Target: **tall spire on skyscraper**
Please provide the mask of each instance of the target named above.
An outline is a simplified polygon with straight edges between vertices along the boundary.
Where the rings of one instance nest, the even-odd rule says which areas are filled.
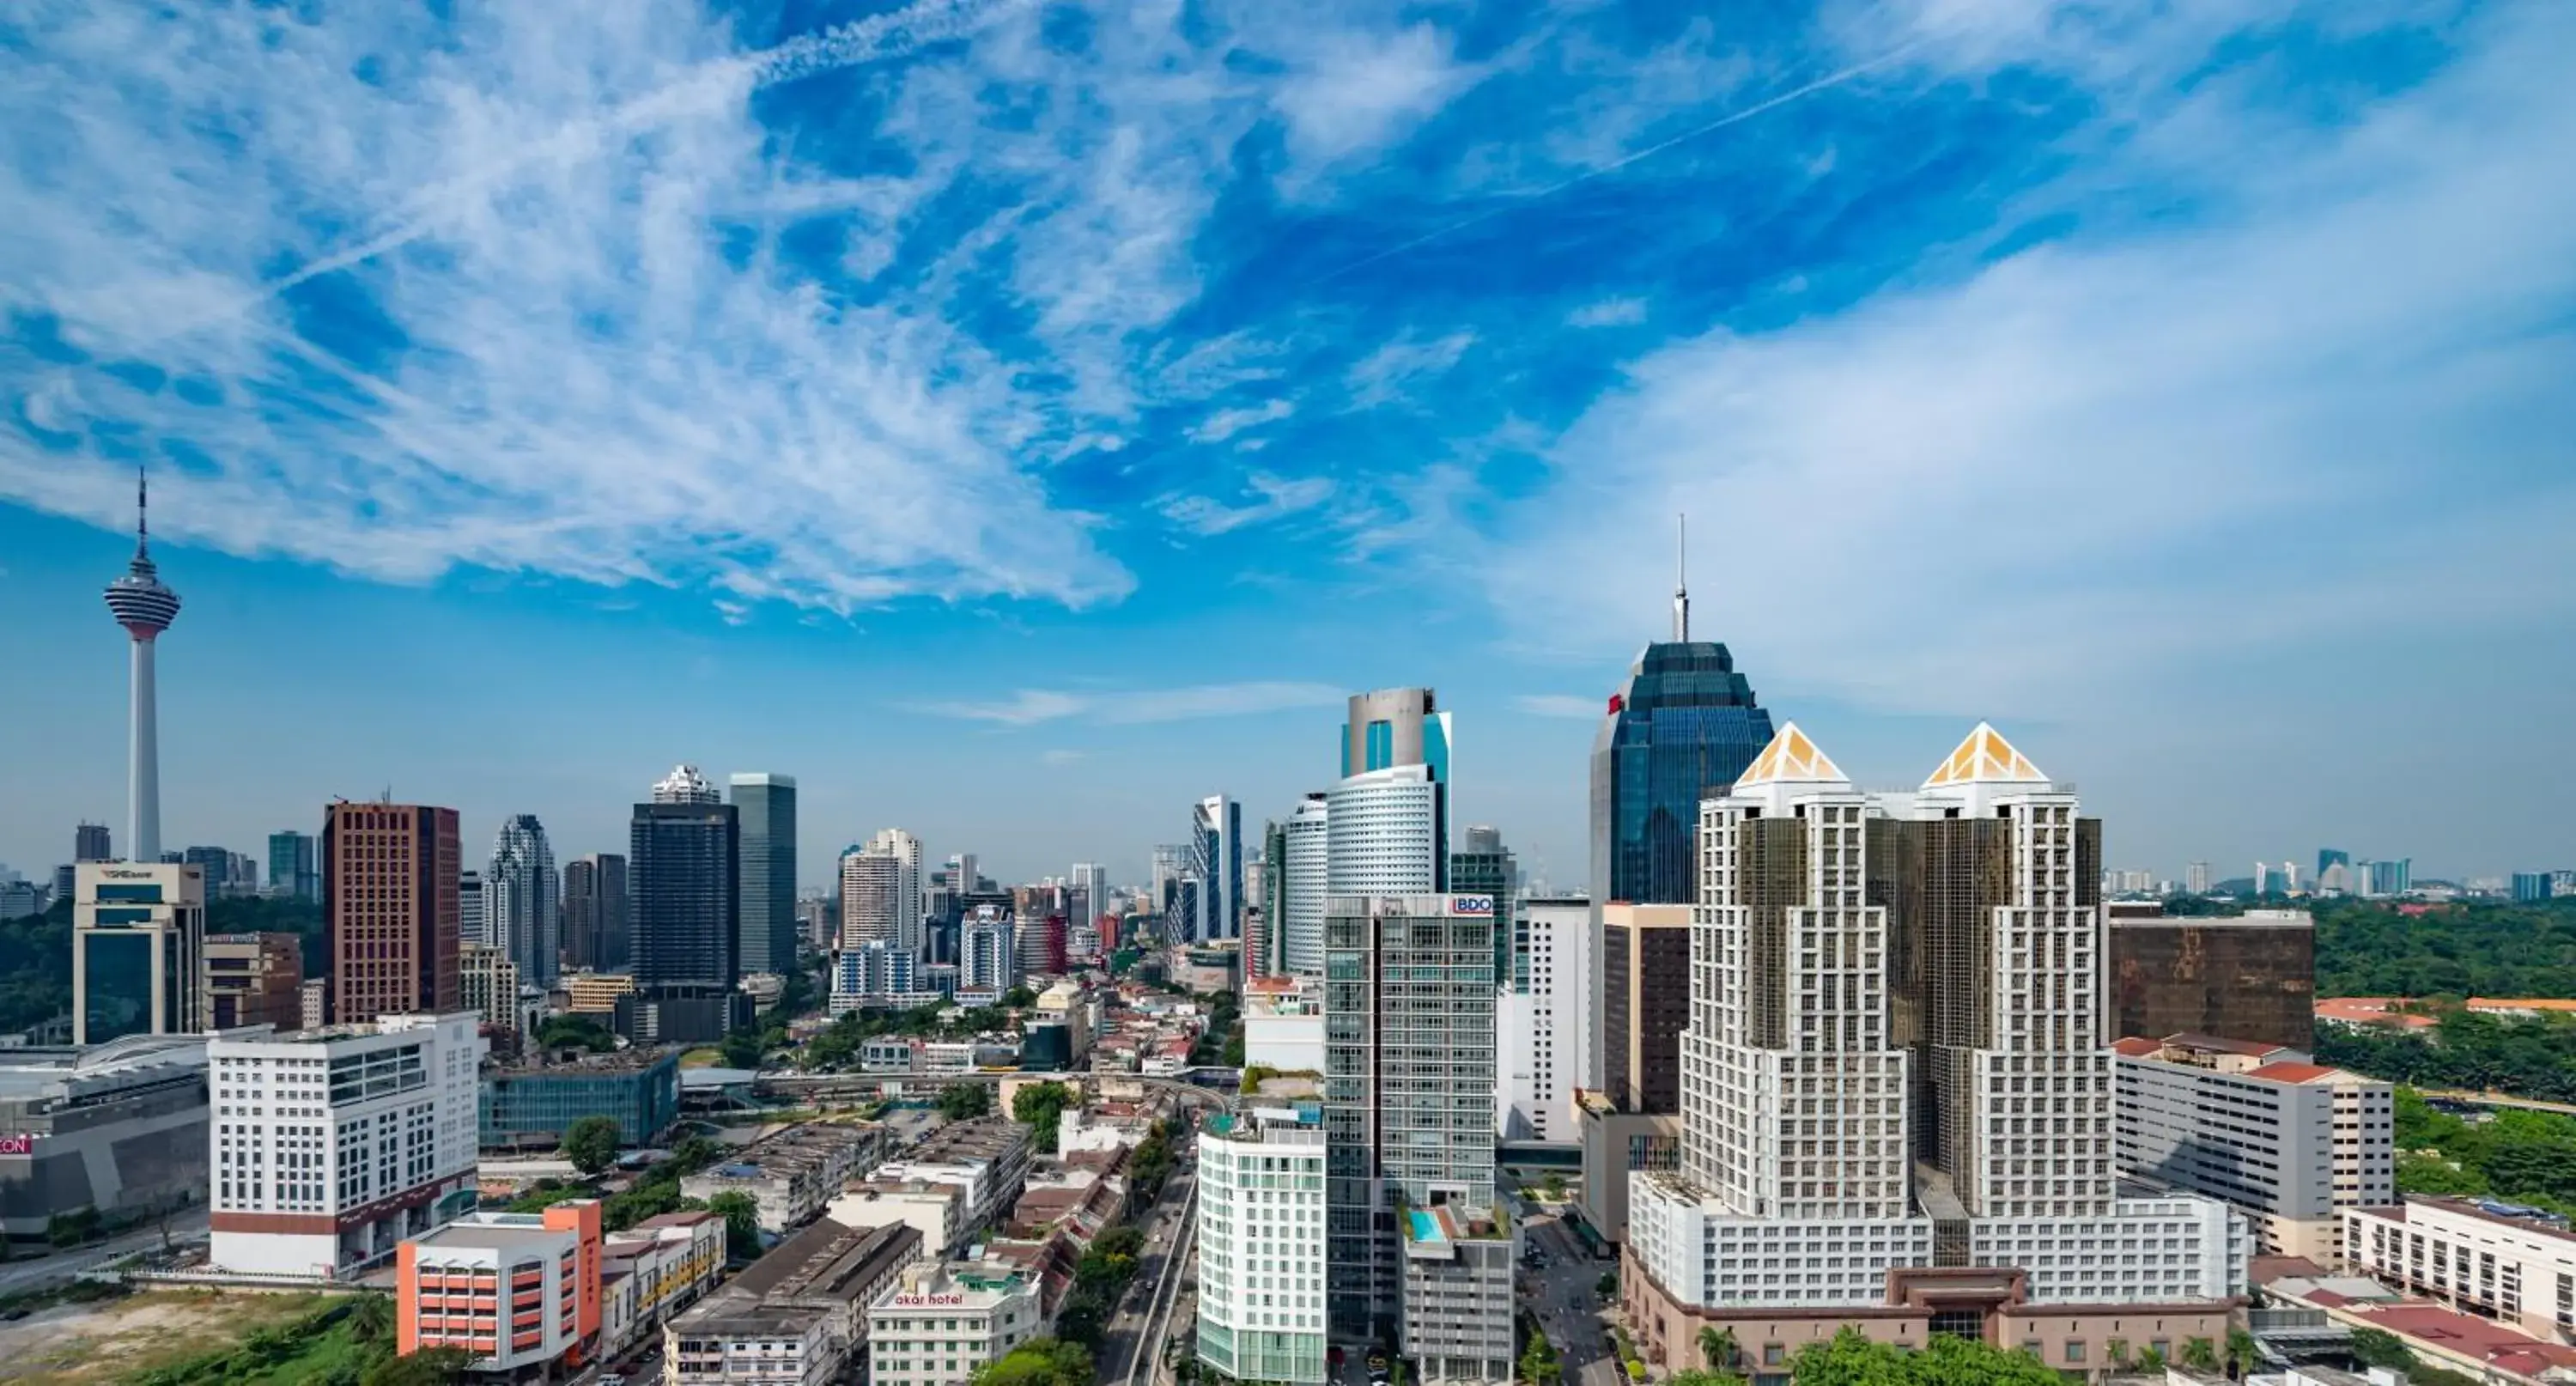
[[[1674,643],[1686,643],[1689,639],[1689,603],[1686,580],[1687,539],[1686,532],[1686,514],[1677,515],[1677,578],[1674,599]]]
[[[157,750],[157,693],[154,655],[156,638],[173,623],[180,607],[179,595],[162,583],[148,555],[147,493],[144,475],[138,470],[137,548],[127,574],[111,582],[103,594],[113,616],[129,635],[131,666],[129,736],[129,851],[136,862],[156,862],[159,857]]]

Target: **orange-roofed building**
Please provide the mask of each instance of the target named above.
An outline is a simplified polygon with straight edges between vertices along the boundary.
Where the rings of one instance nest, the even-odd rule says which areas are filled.
[[[2223,1200],[2243,1210],[2254,1227],[2256,1254],[2338,1263],[2343,1229],[2340,1210],[2394,1200],[2394,1105],[2391,1085],[2317,1063],[2300,1051],[2203,1035],[2174,1035],[2161,1040],[2128,1037],[2113,1043],[2116,1091],[2115,1151],[2122,1174]]]
[[[396,1336],[398,1354],[451,1346],[474,1353],[473,1372],[510,1373],[554,1363],[576,1369],[593,1355],[602,1324],[602,1206],[594,1199],[558,1203],[538,1214],[473,1213],[397,1247]]]
[[[2431,1028],[2438,1023],[2434,1017],[2401,1012],[2395,1008],[2409,1003],[2407,998],[2358,997],[2322,999],[2314,1003],[2314,1018],[2320,1024],[2357,1028],[2371,1026],[2387,1026],[2411,1029]]]

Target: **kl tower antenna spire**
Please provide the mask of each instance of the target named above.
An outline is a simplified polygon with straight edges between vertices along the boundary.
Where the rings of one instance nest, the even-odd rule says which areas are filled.
[[[1689,601],[1686,582],[1687,539],[1686,528],[1686,513],[1677,516],[1677,577],[1673,603],[1673,641],[1680,643],[1689,641]]]

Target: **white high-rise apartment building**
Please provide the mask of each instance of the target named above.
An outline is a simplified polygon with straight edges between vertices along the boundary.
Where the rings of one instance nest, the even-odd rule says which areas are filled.
[[[551,989],[560,974],[561,938],[560,878],[545,831],[535,816],[522,814],[509,818],[499,830],[483,881],[484,936],[507,952],[523,980]]]
[[[1796,725],[1786,724],[1728,792],[1701,805],[1699,898],[1692,917],[1690,1022],[1682,1036],[1681,1168],[1633,1174],[1623,1302],[1650,1356],[1697,1367],[1699,1328],[1727,1326],[1754,1363],[1766,1364],[1845,1321],[1884,1341],[1921,1343],[1931,1331],[1962,1332],[2037,1352],[2049,1365],[2089,1371],[2108,1360],[2109,1339],[2141,1337],[2131,1319],[2147,1307],[2175,1340],[2225,1337],[2229,1298],[2242,1291],[2249,1240],[2243,1218],[2208,1197],[2124,1194],[2113,1172],[2111,1053],[2104,1038],[2098,823],[1989,726],[1980,725],[1915,792],[1862,794]]]
[[[1196,1351],[1201,1360],[1229,1379],[1317,1386],[1327,1379],[1325,1212],[1326,1136],[1319,1121],[1286,1109],[1257,1109],[1208,1117],[1198,1140],[1199,1196]]]
[[[460,946],[501,946],[490,926],[484,881],[480,872],[466,870],[459,874],[459,925],[458,934]]]
[[[1324,963],[1324,905],[1330,886],[1328,863],[1329,796],[1320,792],[1306,794],[1285,825],[1284,910],[1281,945],[1285,970],[1302,977],[1321,977]]]
[[[1022,976],[1021,963],[1016,951],[1016,929],[1011,917],[996,915],[979,915],[961,928],[958,985],[960,991],[1004,991],[1018,984]]]
[[[851,848],[840,857],[841,918],[839,948],[849,951],[875,941],[901,946],[902,865],[898,857],[868,848]]]
[[[877,833],[866,846],[869,852],[892,858],[898,866],[894,888],[895,928],[892,936],[905,948],[917,952],[923,947],[922,926],[925,904],[924,888],[927,880],[923,870],[923,849],[919,840],[901,828],[888,828]]]
[[[1598,982],[1590,906],[1584,901],[1538,901],[1524,905],[1518,920],[1528,942],[1528,990],[1498,987],[1497,1133],[1503,1138],[1569,1142],[1578,1138],[1573,1094],[1583,1083],[1586,1043],[1594,1033],[1593,1003]]]
[[[340,1277],[390,1258],[398,1244],[475,1208],[479,1063],[485,1052],[475,1012],[444,1015],[386,1015],[376,1022],[288,1034],[217,1035],[209,1039],[211,1267],[228,1272],[313,1277]]]
[[[1106,868],[1100,863],[1079,862],[1072,865],[1070,878],[1073,889],[1081,895],[1084,912],[1083,918],[1069,922],[1077,924],[1093,924],[1109,907]]]

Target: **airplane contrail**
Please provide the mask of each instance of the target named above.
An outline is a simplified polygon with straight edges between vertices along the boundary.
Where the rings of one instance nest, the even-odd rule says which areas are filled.
[[[651,129],[696,110],[711,110],[754,91],[830,71],[903,56],[933,44],[965,37],[1032,0],[923,0],[906,8],[853,21],[758,52],[709,63],[655,92],[626,103],[600,117],[571,124],[515,156],[415,195],[406,204],[420,210],[386,231],[265,282],[221,314],[237,313],[315,278],[357,265],[433,232],[441,220],[435,208],[504,184],[533,164],[585,157],[613,138]]]
[[[1674,147],[1749,120],[1796,101],[1843,84],[1897,61],[1922,45],[1922,39],[1911,40],[1873,58],[1826,75],[1623,156],[1611,162],[1515,198],[1508,203],[1420,235],[1320,275],[1307,284],[1312,287],[1407,252],[1573,187],[1625,168]]]

